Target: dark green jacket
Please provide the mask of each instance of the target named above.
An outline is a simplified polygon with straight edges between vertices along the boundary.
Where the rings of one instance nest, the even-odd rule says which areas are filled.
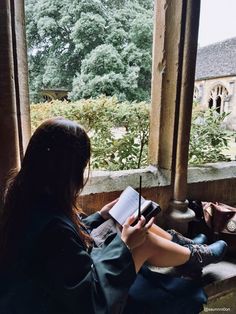
[[[5,292],[0,290],[0,314],[73,314],[113,314],[122,313],[125,304],[129,289],[136,277],[135,269],[131,253],[118,235],[111,235],[102,248],[93,248],[89,251],[84,245],[72,222],[63,215],[51,215],[40,216],[34,219],[23,243],[25,244],[21,252],[26,252],[19,260],[16,267],[5,276],[6,286]],[[87,226],[94,228],[104,221],[97,212],[84,220]]]

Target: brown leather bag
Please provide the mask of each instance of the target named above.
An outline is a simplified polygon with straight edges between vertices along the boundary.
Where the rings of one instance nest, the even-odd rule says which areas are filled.
[[[236,208],[230,206],[222,203],[216,203],[208,202],[203,204],[203,208],[205,220],[208,226],[212,229],[214,233],[218,233],[235,234],[236,236]]]
[[[203,209],[205,221],[208,226],[214,233],[218,239],[222,239],[226,241],[230,247],[231,250],[236,250],[236,208],[222,203],[212,202],[203,202]]]

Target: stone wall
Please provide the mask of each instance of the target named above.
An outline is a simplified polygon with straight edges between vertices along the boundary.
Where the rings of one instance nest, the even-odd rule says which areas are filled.
[[[129,185],[138,189],[139,175],[142,175],[143,189],[143,197],[151,199],[159,203],[162,209],[161,215],[158,215],[158,224],[165,225],[165,218],[168,213],[169,202],[173,197],[173,189],[170,184],[170,179],[168,173],[159,170],[155,170],[153,166],[145,169],[111,172],[96,171],[91,174],[89,182],[87,186],[84,190],[80,199],[80,207],[88,214],[92,213],[98,210],[107,203],[117,198],[125,187]],[[187,199],[210,201],[218,201],[233,205],[236,204],[236,162],[225,162],[221,163],[209,164],[201,166],[188,168],[188,184]]]
[[[230,112],[230,115],[226,118],[225,122],[227,128],[232,130],[236,130],[236,76],[227,76],[223,77],[215,78],[200,80],[195,81],[195,88],[197,89],[195,95],[196,99],[204,108],[208,108],[209,104],[209,100],[211,96],[211,91],[213,91],[215,87],[219,86],[223,86],[227,90],[228,94],[222,97],[222,110],[226,112]]]

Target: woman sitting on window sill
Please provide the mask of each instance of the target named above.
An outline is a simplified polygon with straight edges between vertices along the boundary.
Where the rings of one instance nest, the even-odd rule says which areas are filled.
[[[74,313],[87,314],[146,313],[197,313],[202,310],[202,304],[206,302],[206,294],[194,281],[170,277],[152,272],[143,266],[146,262],[155,266],[180,266],[182,271],[195,269],[199,271],[203,266],[220,261],[223,257],[227,246],[222,240],[208,246],[200,244],[185,238],[173,231],[167,232],[153,224],[153,219],[146,224],[143,216],[135,226],[131,226],[133,218],[128,218],[123,226],[120,234],[114,233],[108,236],[101,247],[96,247],[90,234],[91,230],[99,226],[109,217],[108,212],[115,202],[106,205],[101,211],[83,220],[76,206],[77,197],[86,183],[84,172],[90,161],[90,141],[84,129],[76,123],[62,118],[54,118],[46,121],[36,130],[30,141],[20,170],[11,180],[6,191],[4,210],[1,218],[0,239],[0,313],[29,314],[64,314]]]

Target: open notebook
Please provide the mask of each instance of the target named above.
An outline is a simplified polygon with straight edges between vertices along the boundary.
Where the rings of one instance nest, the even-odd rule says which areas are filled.
[[[139,197],[139,193],[130,186],[128,186],[121,194],[117,203],[113,206],[109,212],[112,217],[122,226],[128,217],[134,215],[137,219],[138,217]],[[141,199],[141,213],[145,218],[147,223],[152,217],[157,215],[161,210],[160,206],[156,203],[150,200],[145,200],[142,196]]]

